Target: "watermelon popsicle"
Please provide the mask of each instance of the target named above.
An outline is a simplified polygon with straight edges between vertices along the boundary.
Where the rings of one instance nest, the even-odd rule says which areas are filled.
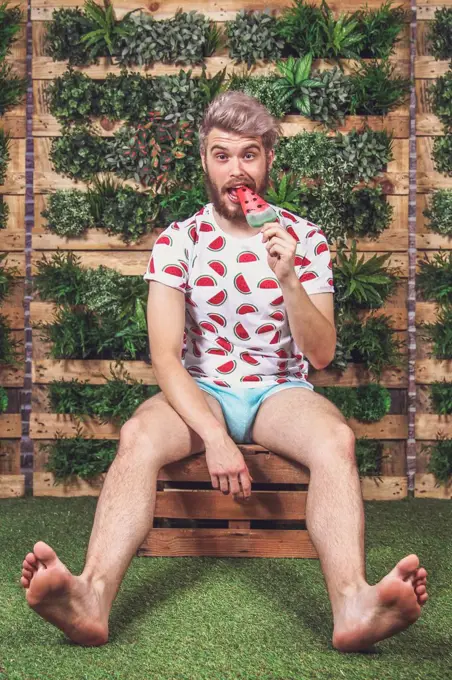
[[[278,221],[278,217],[276,212],[272,206],[247,186],[238,186],[236,191],[239,201],[247,222],[251,227],[258,228],[269,222]]]

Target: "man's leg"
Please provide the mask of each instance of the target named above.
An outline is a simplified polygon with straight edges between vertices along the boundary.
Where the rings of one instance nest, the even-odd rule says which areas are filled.
[[[310,469],[310,481],[307,503],[307,527],[319,555],[331,602],[334,620],[333,645],[344,651],[358,651],[405,628],[416,620],[420,614],[420,606],[426,602],[426,570],[419,568],[419,562],[415,554],[402,559],[392,572],[376,586],[369,586],[366,581],[364,547],[364,515],[360,483],[354,453],[355,437],[342,414],[330,401],[308,389],[292,388],[275,393],[263,402],[256,417],[252,435],[255,442],[278,454],[294,459]]]
[[[64,631],[75,642],[87,645],[104,644],[108,639],[108,617],[113,602],[130,561],[152,526],[156,494],[156,481],[160,467],[205,449],[203,441],[183,420],[168,403],[162,392],[142,404],[121,429],[118,452],[106,476],[97,507],[84,570],[80,576],[73,576],[47,544],[38,542],[24,560],[21,583],[26,590],[27,602],[41,616]],[[205,395],[211,409],[220,422],[224,423],[221,407],[213,397]]]

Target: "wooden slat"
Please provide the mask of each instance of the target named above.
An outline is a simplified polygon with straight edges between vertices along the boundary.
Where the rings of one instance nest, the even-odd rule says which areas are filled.
[[[441,415],[430,413],[416,413],[416,440],[435,440],[439,431],[448,437],[452,437],[452,416],[446,415]]]
[[[399,500],[406,497],[408,492],[407,477],[396,477],[386,476],[384,477],[369,477],[361,478],[361,487],[364,500],[368,501],[375,500]]]
[[[427,0],[422,2],[417,2],[417,11],[418,27],[427,22],[428,21],[433,21],[435,16],[435,12],[439,9],[443,7],[451,7],[451,0],[445,0],[440,3],[431,3]]]
[[[306,530],[268,530],[237,528],[221,529],[179,529],[175,528],[161,529],[157,528],[152,530],[137,552],[137,556],[170,557],[195,556],[218,557],[312,558],[316,558],[317,554]]]
[[[263,11],[268,8],[276,16],[280,15],[284,7],[291,6],[289,0],[223,0],[220,7],[218,3],[212,3],[208,0],[197,0],[190,3],[190,10],[195,10],[202,13],[215,21],[233,20],[240,9]],[[54,7],[73,7],[80,4],[78,0],[61,0],[50,2],[46,0],[32,0],[32,20],[50,20]],[[143,11],[151,15],[158,20],[171,18],[183,4],[178,0],[166,0],[162,2],[157,0],[143,7]],[[331,0],[328,5],[336,15],[342,12],[352,12],[356,10],[356,3],[352,0],[341,1]],[[127,11],[137,6],[134,0],[114,0],[112,4],[114,5],[116,17],[121,19]],[[380,0],[369,0],[368,7],[375,9],[380,6]],[[409,4],[407,0],[403,0],[399,4],[409,9]],[[312,4],[319,5],[319,0],[315,0]]]
[[[416,381],[421,384],[430,384],[437,381],[441,381],[444,379],[452,380],[452,360],[439,360],[426,358],[417,361],[416,368]]]
[[[452,483],[447,486],[443,484],[438,485],[433,474],[425,473],[415,475],[415,497],[420,498],[432,498],[448,500],[452,498]]]
[[[437,171],[432,156],[434,141],[434,137],[418,137],[416,141],[417,151],[417,189],[418,193],[427,193],[437,189],[452,188],[452,177],[449,177]]]
[[[0,476],[7,475],[20,475],[21,471],[20,448],[20,438],[14,439],[1,439],[0,444]]]
[[[23,497],[25,494],[25,476],[19,474],[17,475],[0,475],[0,498],[12,498]]]
[[[24,368],[12,368],[8,366],[0,366],[0,384],[4,387],[23,387],[24,381]]]
[[[26,113],[24,104],[21,104],[9,110],[2,116],[0,116],[0,127],[10,134],[14,138],[26,138]]]
[[[21,437],[21,414],[0,414],[0,438],[6,439],[10,438]]]
[[[26,140],[14,138],[10,141],[9,150],[10,160],[7,166],[5,183],[0,186],[0,194],[25,194],[25,162]]]
[[[436,302],[416,302],[416,324],[425,323],[434,323],[437,319],[439,308]]]
[[[449,66],[449,62],[447,61],[435,60],[434,56],[418,56],[415,60],[415,77],[425,79],[435,79],[447,73]]]

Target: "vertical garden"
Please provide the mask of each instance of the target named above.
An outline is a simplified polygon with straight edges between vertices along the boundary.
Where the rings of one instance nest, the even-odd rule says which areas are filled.
[[[322,226],[332,249],[338,341],[335,359],[327,369],[309,372],[316,389],[338,405],[357,435],[357,459],[365,498],[397,499],[409,493],[406,460],[408,424],[408,224],[410,105],[410,3],[349,3],[342,12],[333,11],[326,2],[269,2],[267,11],[244,10],[230,2],[227,10],[209,9],[208,3],[156,3],[144,9],[133,3],[32,1],[33,55],[34,224],[32,234],[33,300],[31,304],[33,383],[30,435],[34,442],[34,495],[96,494],[117,448],[120,427],[142,401],[158,391],[149,358],[146,322],[147,283],[142,279],[155,238],[173,220],[188,218],[206,202],[195,129],[211,99],[226,89],[240,89],[257,98],[282,122],[284,136],[279,143],[267,199]],[[418,54],[416,65],[418,160],[418,252],[450,249],[452,81],[448,67],[452,9],[445,7],[436,14],[418,7]],[[443,255],[418,266],[417,332],[430,334],[420,347],[416,370],[418,473],[429,473],[429,491],[444,494],[452,463],[447,442],[434,443],[439,423],[447,428],[448,386],[432,384],[446,375],[449,279],[452,263]],[[2,240],[10,265],[23,264],[14,246]],[[10,387],[12,366],[0,369],[0,385]],[[426,357],[428,342],[441,353]],[[12,229],[24,231],[17,214]],[[6,174],[13,182],[15,169],[10,165]],[[5,311],[14,304],[4,299]]]

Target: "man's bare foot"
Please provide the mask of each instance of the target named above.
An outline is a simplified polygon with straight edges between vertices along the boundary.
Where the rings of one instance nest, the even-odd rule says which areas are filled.
[[[108,617],[102,616],[99,596],[94,587],[90,587],[82,578],[72,575],[66,567],[58,558],[53,549],[45,543],[41,541],[36,543],[32,552],[27,554],[23,564],[21,584],[26,590],[26,598],[30,607],[46,620],[62,630],[72,641],[84,645],[101,645],[106,643],[108,639]]]
[[[393,635],[405,629],[417,620],[428,597],[426,590],[427,573],[424,568],[419,568],[419,561],[416,555],[409,555],[400,561],[392,571],[377,584],[373,586],[367,585],[345,598],[342,612],[335,622],[333,637],[333,646],[340,651],[349,652],[364,651],[377,642]]]

